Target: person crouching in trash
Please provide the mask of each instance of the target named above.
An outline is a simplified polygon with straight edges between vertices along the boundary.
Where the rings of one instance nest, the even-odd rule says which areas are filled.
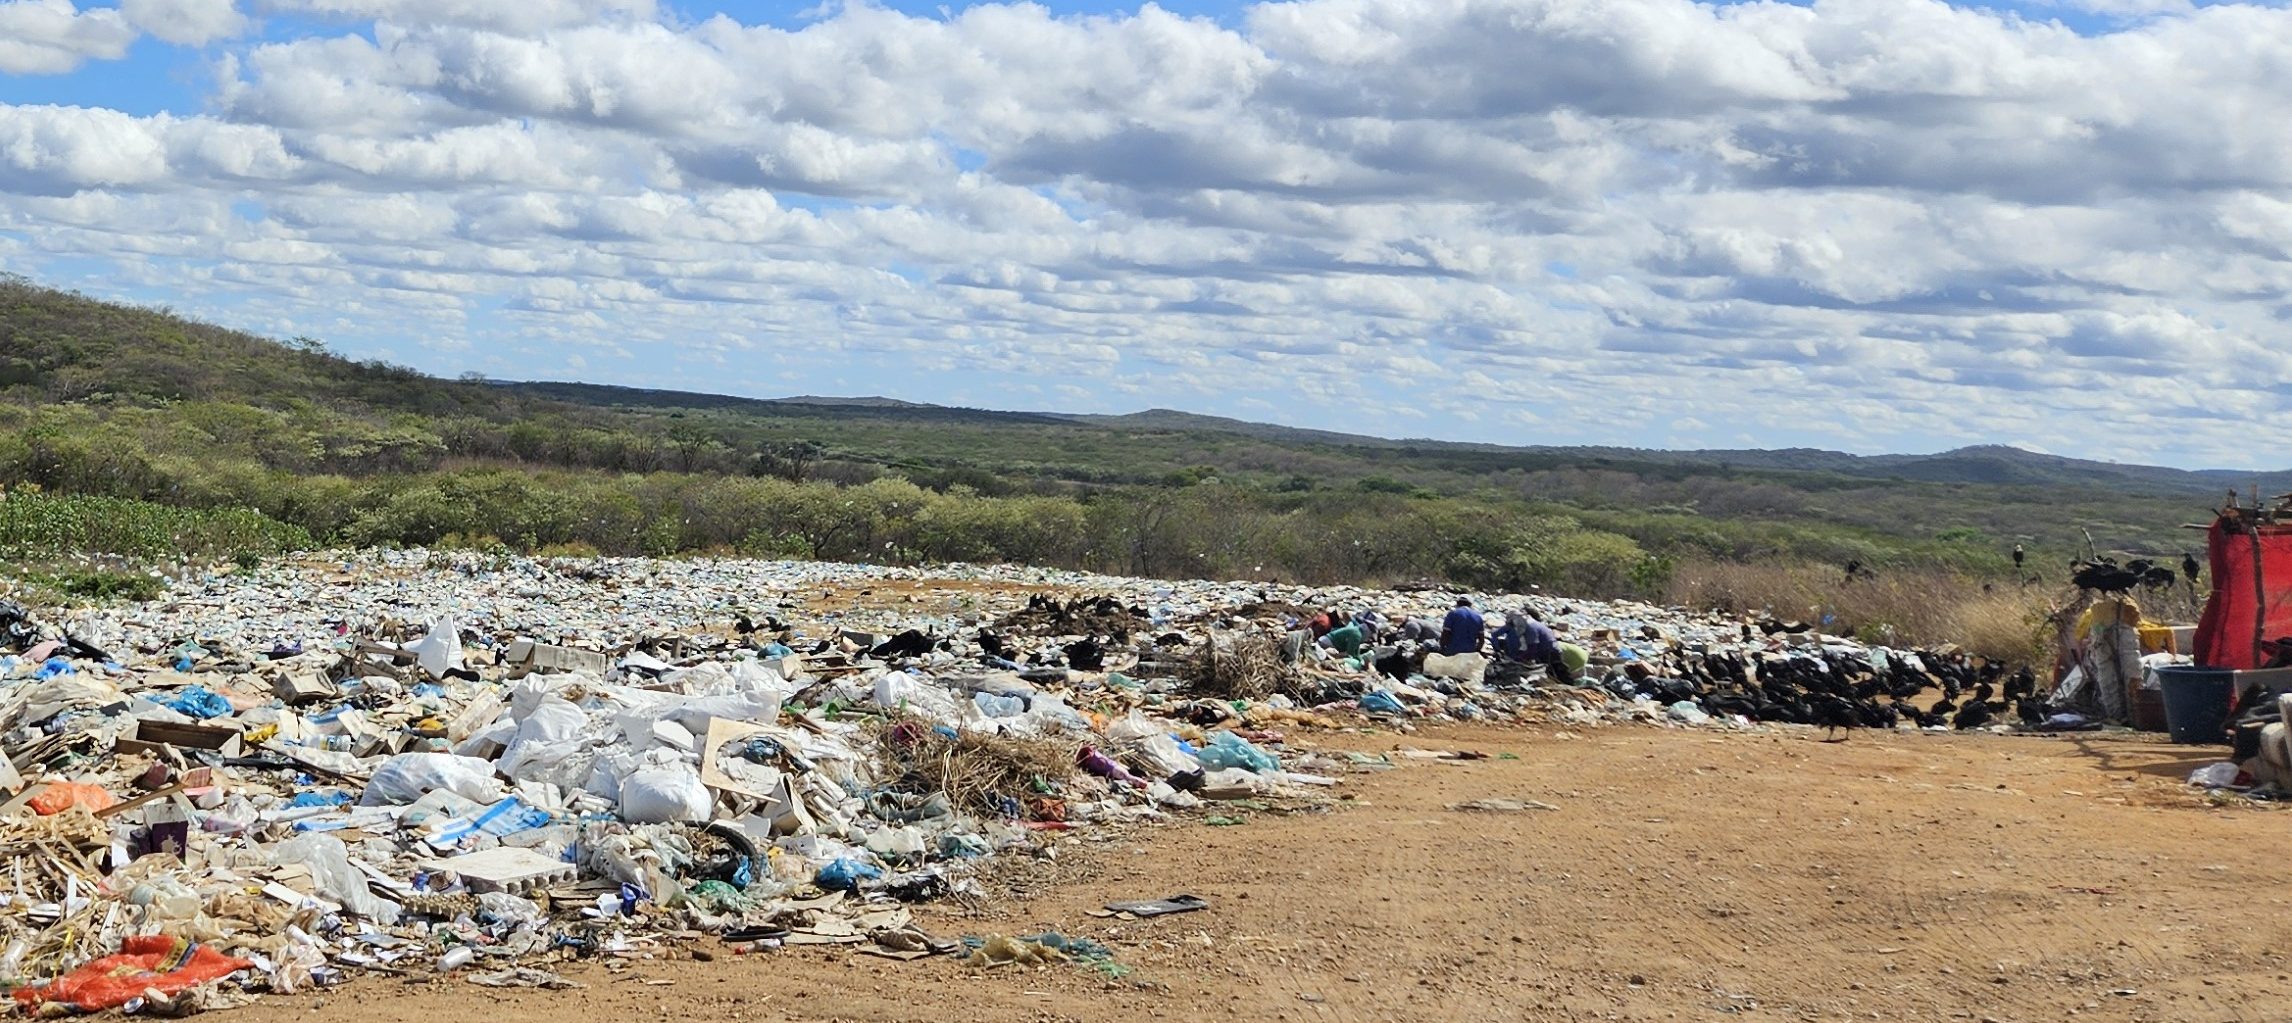
[[[1521,609],[1507,612],[1503,625],[1490,638],[1498,658],[1523,664],[1544,666],[1549,678],[1563,685],[1574,685],[1575,676],[1562,654],[1561,645],[1552,629],[1536,618],[1531,610]]]

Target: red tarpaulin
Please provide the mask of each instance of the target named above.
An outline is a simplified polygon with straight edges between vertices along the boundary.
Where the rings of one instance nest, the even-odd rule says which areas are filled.
[[[2224,516],[2216,520],[2207,535],[2212,588],[2196,632],[2194,656],[2198,666],[2240,669],[2258,668],[2269,659],[2261,648],[2262,642],[2292,635],[2292,525],[2250,525],[2239,519]]]

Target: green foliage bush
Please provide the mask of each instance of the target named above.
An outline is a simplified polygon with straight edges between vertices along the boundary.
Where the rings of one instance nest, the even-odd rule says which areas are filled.
[[[228,557],[243,552],[271,554],[316,547],[308,531],[243,508],[192,509],[167,506],[144,501],[98,496],[13,492],[0,497],[0,558],[41,559],[69,553],[98,552],[147,559],[182,557]]]

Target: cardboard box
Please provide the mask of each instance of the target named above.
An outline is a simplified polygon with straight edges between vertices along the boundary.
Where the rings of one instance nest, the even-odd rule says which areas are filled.
[[[504,660],[525,673],[555,674],[578,673],[602,677],[611,667],[610,659],[605,654],[565,646],[521,640],[509,645],[504,651]]]
[[[226,757],[237,757],[243,753],[243,738],[238,728],[199,724],[182,724],[144,720],[136,722],[136,727],[115,742],[115,751],[122,753],[155,753],[163,746],[214,751]]]
[[[330,699],[338,695],[337,687],[323,670],[307,665],[279,669],[271,675],[270,682],[273,693],[289,706],[299,706]]]

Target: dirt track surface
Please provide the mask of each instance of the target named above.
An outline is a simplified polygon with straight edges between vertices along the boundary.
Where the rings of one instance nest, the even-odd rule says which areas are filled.
[[[1118,982],[1075,966],[975,970],[946,959],[899,964],[832,949],[733,957],[687,960],[570,968],[584,991],[492,991],[463,983],[368,980],[323,995],[275,998],[231,1015],[246,1022],[320,1018],[341,1023],[681,1019],[913,1021],[1030,1020],[1999,1020],[2256,1020],[2292,1018],[2292,965],[2285,960],[2288,813],[2274,808],[2212,805],[2179,784],[2205,752],[2137,740],[1862,734],[1837,745],[1800,733],[1739,735],[1616,726],[1559,736],[1551,730],[1437,728],[1421,734],[1300,736],[1301,744],[1381,752],[1403,745],[1517,756],[1458,764],[1419,762],[1346,780],[1354,805],[1316,816],[1251,815],[1243,826],[1209,827],[1195,821],[1060,847],[1058,885],[969,918],[950,905],[926,908],[919,922],[939,934],[1056,930],[1105,940],[1135,972]],[[1103,902],[1183,893],[1207,897],[1210,911],[1128,923],[1086,915]],[[1449,805],[1488,797],[1543,801],[1557,810],[1468,814]]]

